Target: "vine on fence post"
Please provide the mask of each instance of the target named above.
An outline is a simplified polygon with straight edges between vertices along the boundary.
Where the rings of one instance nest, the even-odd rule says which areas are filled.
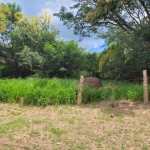
[[[84,76],[81,76],[80,79],[78,86],[78,106],[80,106],[82,101],[82,92],[83,84]]]
[[[148,83],[147,70],[143,70],[143,89],[144,95],[143,96],[144,100],[144,104],[148,103]]]

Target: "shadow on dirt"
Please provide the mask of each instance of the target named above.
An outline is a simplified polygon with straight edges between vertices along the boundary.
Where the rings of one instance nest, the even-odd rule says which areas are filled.
[[[150,103],[146,104],[144,104],[141,102],[133,102],[129,100],[120,100],[118,101],[102,101],[98,103],[92,104],[87,105],[87,107],[90,107],[94,109],[95,108],[100,108],[100,110],[104,113],[113,114],[115,116],[119,116],[123,114],[124,115],[131,116],[135,116],[135,111],[138,111],[139,109],[139,112],[144,113],[145,111],[149,111],[150,113]]]

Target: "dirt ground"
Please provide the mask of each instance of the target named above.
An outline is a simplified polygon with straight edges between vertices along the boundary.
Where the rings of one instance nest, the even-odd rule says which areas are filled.
[[[0,103],[0,150],[150,150],[150,104],[146,105],[129,101],[109,102],[103,101],[103,102],[85,105],[80,107],[76,106],[48,106],[44,108],[39,107],[27,106],[22,106],[18,104],[6,104]]]

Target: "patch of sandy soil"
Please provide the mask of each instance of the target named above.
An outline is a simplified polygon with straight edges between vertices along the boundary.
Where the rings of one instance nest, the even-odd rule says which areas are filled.
[[[0,150],[67,150],[146,150],[150,149],[150,104],[145,105],[129,101],[115,101],[113,102],[103,101],[101,102],[92,104],[84,105],[80,107],[76,106],[48,106],[44,108],[29,106],[22,106],[18,104],[6,104],[0,103]]]

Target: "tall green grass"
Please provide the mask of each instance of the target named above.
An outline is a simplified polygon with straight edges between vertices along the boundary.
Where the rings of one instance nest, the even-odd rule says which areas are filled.
[[[103,88],[96,89],[92,89],[88,87],[85,87],[83,90],[83,102],[85,103],[94,101],[105,100],[112,100],[110,101],[117,100],[130,100],[128,99],[135,101],[142,101],[143,97],[143,88],[141,84],[130,83],[124,82],[120,82],[104,81],[103,84],[104,85]],[[150,87],[149,89],[149,94],[150,92]]]
[[[42,106],[60,104],[76,104],[77,102],[77,95],[78,91],[77,84],[77,80],[69,79],[56,79],[58,78],[48,79],[29,78],[25,79],[10,79],[0,80],[0,102],[8,102],[10,103],[19,102],[20,98],[24,96],[25,104],[28,105],[35,105]],[[143,89],[142,85],[138,84],[128,83],[124,82],[120,82],[104,81],[103,83],[104,87],[97,89],[92,89],[88,87],[84,86],[83,90],[83,94],[82,97],[83,103],[96,102],[97,102],[101,100],[117,100],[128,99],[136,101],[141,101],[143,98]],[[149,89],[149,94],[150,92],[150,87]]]
[[[92,89],[87,87],[84,88],[83,93],[83,101],[86,103],[90,101],[90,102],[94,101],[105,100],[113,101],[114,100],[129,100],[138,101],[142,101],[143,97],[143,88],[142,84],[138,84],[125,82],[119,82],[107,81],[103,81],[103,88],[96,89]],[[149,89],[149,94],[150,92],[150,87]]]
[[[55,79],[57,78],[51,79],[43,79],[29,78],[27,79],[10,79],[0,80],[0,101],[3,102],[18,102],[20,99],[20,97],[24,97],[25,101],[25,104],[38,105],[42,105],[44,106],[50,104],[74,104],[76,103],[77,93],[76,84],[76,80],[66,79]]]

